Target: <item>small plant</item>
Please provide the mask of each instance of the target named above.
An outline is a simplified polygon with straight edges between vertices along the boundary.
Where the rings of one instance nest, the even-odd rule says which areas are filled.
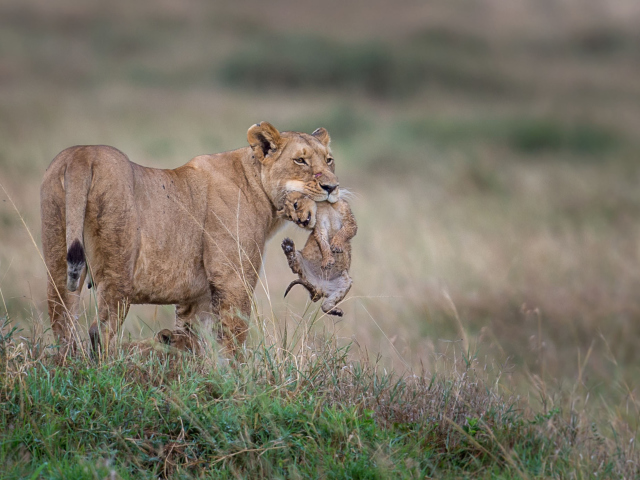
[[[472,437],[475,437],[478,431],[479,427],[479,419],[477,418],[468,418],[467,421],[466,425],[463,426],[463,431],[465,432]]]

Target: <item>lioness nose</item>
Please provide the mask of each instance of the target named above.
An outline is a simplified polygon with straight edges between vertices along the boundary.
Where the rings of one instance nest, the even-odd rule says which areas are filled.
[[[336,189],[338,185],[328,185],[322,184],[321,187],[323,189],[329,194],[330,194]]]

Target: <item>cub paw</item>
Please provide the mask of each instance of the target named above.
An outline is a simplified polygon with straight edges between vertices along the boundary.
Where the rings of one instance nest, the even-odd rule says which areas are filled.
[[[329,257],[329,258],[323,260],[321,266],[323,269],[327,269],[331,267],[335,264],[335,260],[333,257]]]
[[[343,311],[339,308],[335,307],[333,308],[327,312],[325,312],[329,315],[342,317],[343,315]]]
[[[295,250],[295,246],[294,241],[287,237],[283,241],[281,245],[282,248],[284,252],[287,256],[292,255]]]
[[[344,247],[338,244],[331,244],[331,249],[332,253],[343,253],[344,251]]]

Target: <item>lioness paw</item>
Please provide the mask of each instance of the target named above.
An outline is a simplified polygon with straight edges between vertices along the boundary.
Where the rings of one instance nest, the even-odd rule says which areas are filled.
[[[157,342],[167,345],[171,345],[173,337],[173,333],[168,329],[163,329],[157,333],[155,338]]]

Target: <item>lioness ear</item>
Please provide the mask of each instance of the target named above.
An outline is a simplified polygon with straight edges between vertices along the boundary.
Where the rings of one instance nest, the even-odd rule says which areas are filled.
[[[311,134],[323,143],[325,147],[328,147],[330,142],[330,137],[328,131],[324,128],[321,127],[317,129]]]
[[[247,138],[256,158],[261,162],[263,162],[266,156],[279,148],[281,144],[281,137],[279,131],[269,123],[264,121],[254,125],[247,131]]]

